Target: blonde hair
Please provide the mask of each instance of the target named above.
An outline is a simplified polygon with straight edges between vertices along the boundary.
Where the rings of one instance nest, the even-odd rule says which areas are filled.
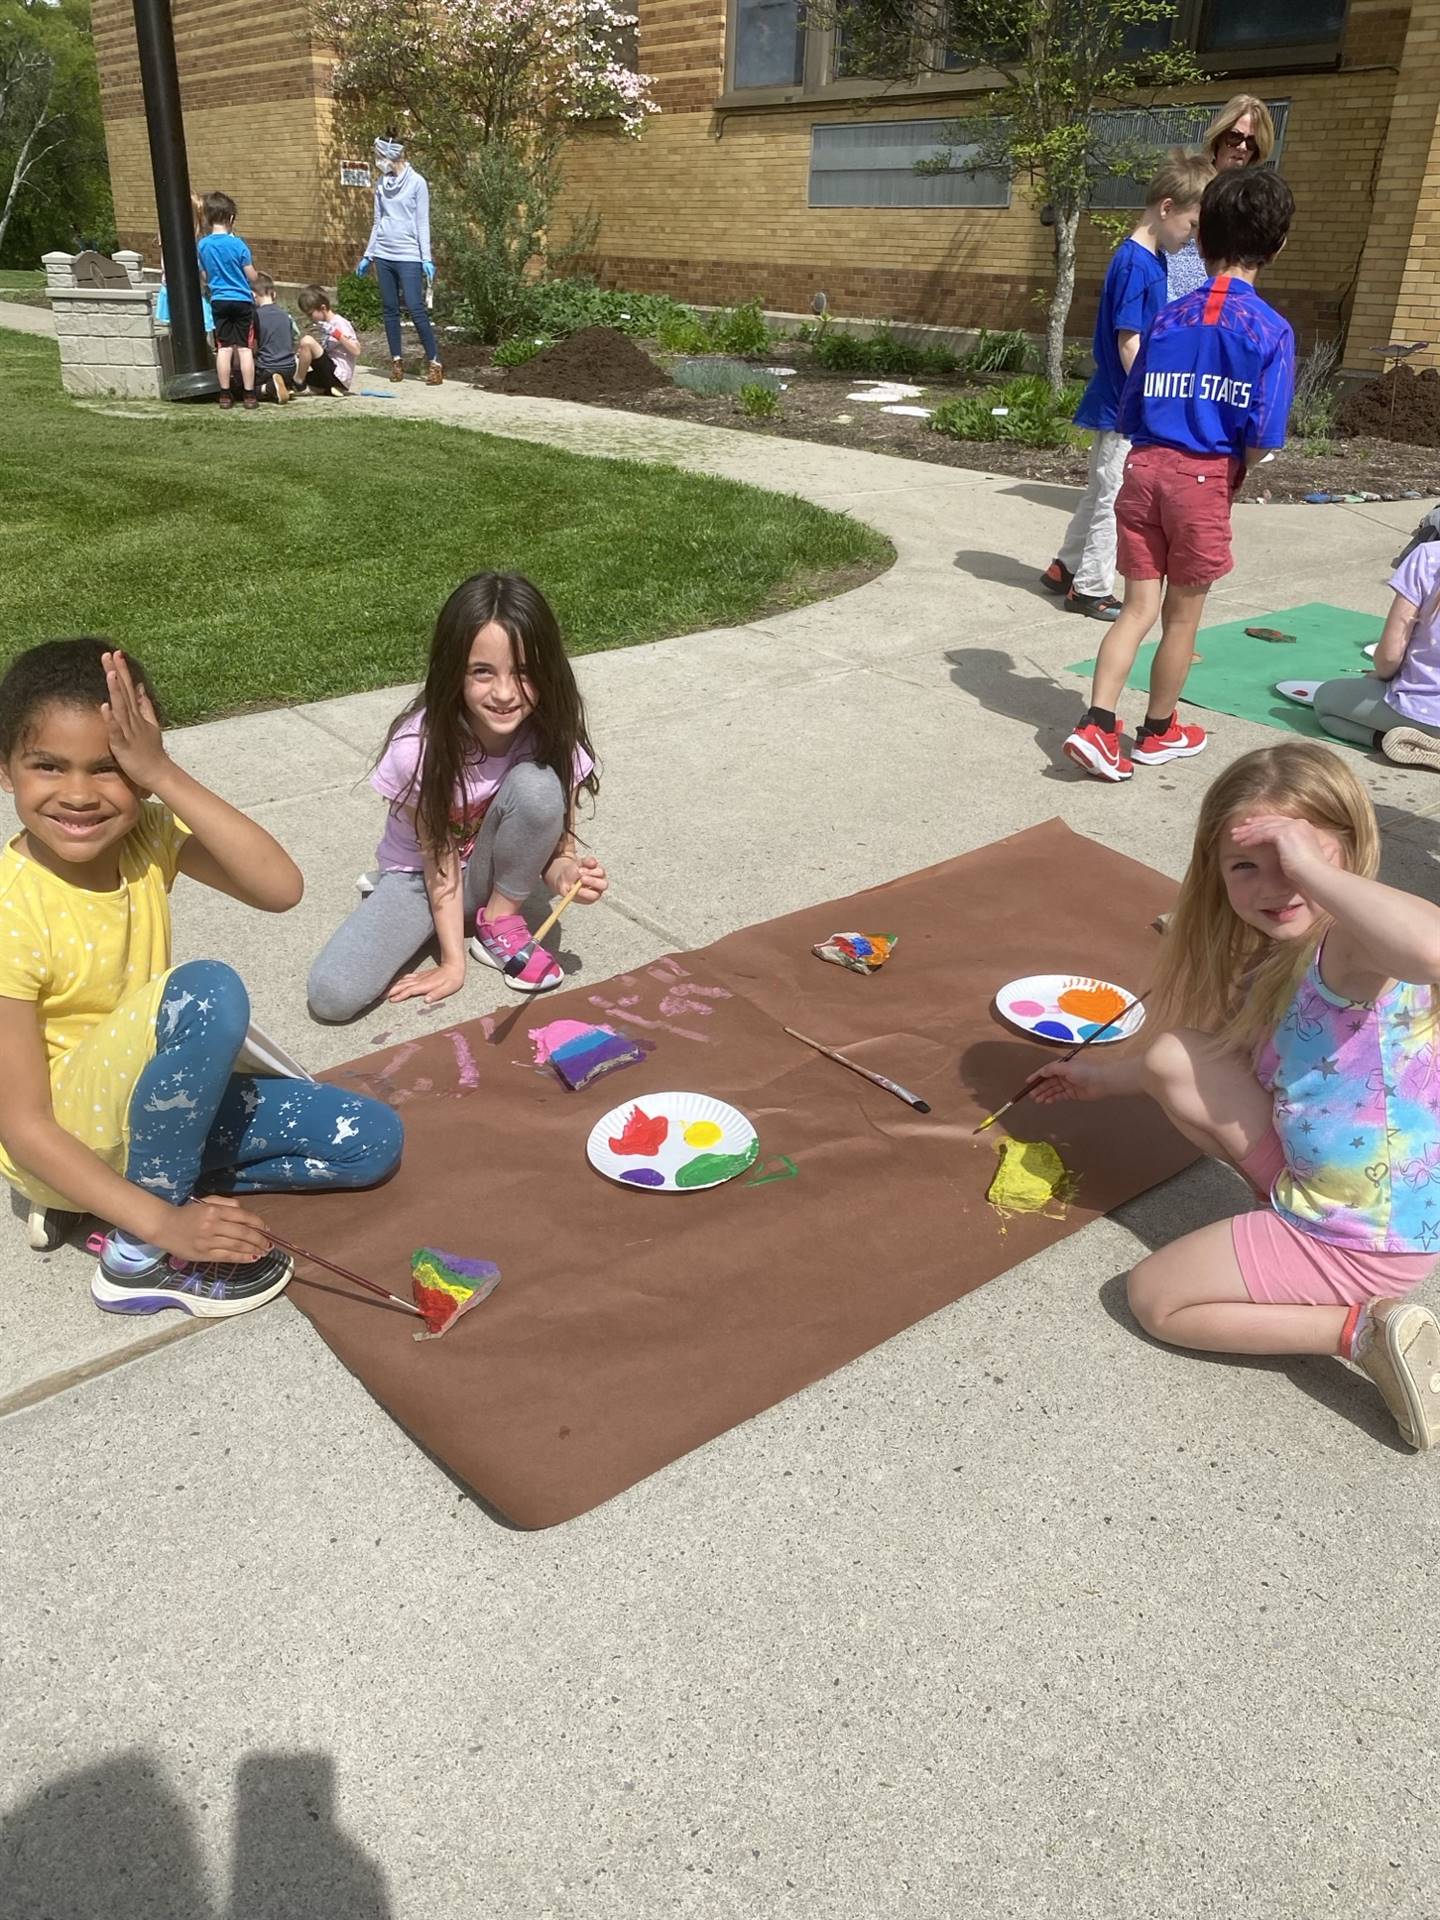
[[[1177,1025],[1193,1026],[1246,1050],[1269,1037],[1280,1023],[1331,922],[1324,917],[1305,941],[1277,942],[1243,922],[1230,905],[1220,859],[1220,843],[1226,828],[1238,819],[1260,813],[1292,814],[1338,836],[1347,870],[1374,879],[1380,860],[1379,830],[1372,802],[1359,778],[1339,755],[1316,742],[1292,741],[1245,754],[1210,786],[1203,802],[1179,902],[1166,930],[1151,1001],[1158,1030]]]
[[[1215,168],[1208,154],[1185,152],[1177,148],[1172,150],[1151,179],[1145,191],[1146,208],[1158,206],[1167,199],[1183,209],[1198,204],[1210,180],[1215,177]]]
[[[1213,119],[1203,138],[1203,148],[1214,160],[1221,137],[1234,129],[1239,120],[1249,113],[1254,121],[1253,136],[1258,150],[1249,165],[1263,165],[1273,152],[1276,139],[1274,123],[1268,106],[1257,96],[1242,93],[1233,96]]]

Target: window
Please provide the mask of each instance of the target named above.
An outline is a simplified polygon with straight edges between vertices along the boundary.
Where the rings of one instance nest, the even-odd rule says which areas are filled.
[[[1333,42],[1338,46],[1345,19],[1345,0],[1206,0],[1195,44],[1199,52],[1233,53]]]
[[[956,144],[954,121],[927,119],[882,123],[819,124],[812,128],[809,204],[815,207],[1005,207],[1010,201],[1009,180],[1003,173],[964,169],[981,151],[978,143]],[[932,160],[948,152],[951,164],[947,171],[916,173],[915,162]]]
[[[805,39],[801,0],[733,0],[735,27],[734,31],[733,82],[736,90],[799,86],[804,75]]]
[[[1096,184],[1090,205],[1096,209],[1140,209],[1144,203],[1144,185],[1170,148],[1199,149],[1206,129],[1225,102],[1219,100],[1211,104],[1093,114],[1091,124],[1100,147],[1120,160],[1134,161],[1130,173],[1101,178]],[[1283,148],[1290,102],[1267,100],[1276,130],[1276,145],[1269,164],[1278,164]]]

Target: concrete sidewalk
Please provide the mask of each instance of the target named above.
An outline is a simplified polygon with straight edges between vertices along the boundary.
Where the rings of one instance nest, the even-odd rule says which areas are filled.
[[[195,1335],[117,1322],[89,1308],[81,1256],[30,1257],[12,1236],[0,1324],[10,1481],[4,1536],[7,1911],[23,1914],[528,1920],[538,1916],[1013,1916],[1418,1914],[1436,1866],[1430,1549],[1440,1481],[1399,1447],[1363,1387],[1330,1363],[1234,1365],[1157,1350],[1133,1332],[1118,1278],[1144,1249],[1234,1207],[1225,1177],[1201,1169],[1077,1236],[566,1529],[525,1537],[494,1524],[406,1440],[286,1306]],[[1228,758],[1278,736],[1219,716],[1207,759],[1110,791],[1055,764],[1081,691],[1061,670],[1099,637],[1034,589],[1074,497],[1068,490],[596,410],[407,385],[386,410],[757,480],[857,513],[896,541],[897,567],[852,595],[774,619],[580,662],[605,773],[592,838],[616,879],[607,905],[561,923],[566,964],[585,980],[910,870],[1053,815],[1172,874],[1182,870],[1200,792]],[[489,973],[433,1014],[389,1010],[342,1032],[311,1026],[301,1004],[305,969],[369,861],[380,822],[363,775],[400,690],[192,728],[172,741],[183,763],[270,825],[306,867],[306,904],[274,924],[185,886],[175,897],[179,952],[242,956],[260,1019],[316,1066],[366,1051],[378,1035],[470,1017],[504,995]],[[1211,610],[1216,621],[1318,598],[1381,612],[1388,562],[1422,505],[1242,509],[1238,568]],[[1434,893],[1440,781],[1368,761],[1395,881]],[[689,827],[699,792],[726,831],[699,859]]]

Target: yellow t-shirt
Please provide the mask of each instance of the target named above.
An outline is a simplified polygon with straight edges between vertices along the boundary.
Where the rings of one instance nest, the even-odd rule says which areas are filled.
[[[34,1002],[46,1049],[54,1116],[58,1123],[123,1175],[129,1144],[128,1109],[135,1084],[155,1051],[155,1021],[172,953],[169,897],[187,831],[160,802],[143,802],[140,819],[119,848],[121,885],[111,893],[95,893],[74,886],[20,852],[14,840],[0,854],[0,998]],[[33,1201],[52,1206],[72,1205],[14,1164],[0,1145],[0,1173]]]

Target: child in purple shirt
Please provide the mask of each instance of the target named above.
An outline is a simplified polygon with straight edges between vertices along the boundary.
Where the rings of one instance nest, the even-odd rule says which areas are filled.
[[[1416,546],[1398,565],[1389,582],[1395,598],[1375,652],[1372,673],[1326,681],[1316,690],[1314,707],[1317,720],[1332,736],[1366,747],[1376,747],[1396,763],[1427,766],[1440,772],[1440,541]]]

